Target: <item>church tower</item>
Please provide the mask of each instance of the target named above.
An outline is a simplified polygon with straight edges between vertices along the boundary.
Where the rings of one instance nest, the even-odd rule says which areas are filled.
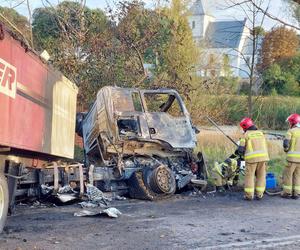
[[[189,17],[189,21],[191,29],[192,29],[193,37],[195,41],[199,41],[204,38],[207,28],[210,22],[214,22],[216,18],[212,16],[209,11],[206,1],[211,1],[209,0],[196,0],[190,9]]]

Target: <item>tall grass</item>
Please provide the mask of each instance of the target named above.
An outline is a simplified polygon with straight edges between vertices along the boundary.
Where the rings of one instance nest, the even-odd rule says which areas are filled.
[[[247,115],[247,96],[225,95],[208,95],[196,92],[191,95],[191,100],[187,102],[188,109],[190,110],[194,124],[203,125],[208,125],[207,120],[203,117],[210,116],[220,123],[224,125],[236,125],[241,119],[243,117]],[[253,118],[258,126],[265,129],[286,129],[286,125],[285,120],[291,113],[300,112],[300,98],[283,96],[261,96],[257,97],[254,97]]]
[[[210,164],[212,164],[216,161],[221,162],[225,160],[227,158],[234,152],[236,148],[234,144],[231,142],[223,135],[219,133],[214,131],[210,131],[202,130],[198,136],[198,150],[204,153],[204,155],[209,163]],[[237,133],[229,135],[232,136],[237,142],[238,138],[238,134]]]

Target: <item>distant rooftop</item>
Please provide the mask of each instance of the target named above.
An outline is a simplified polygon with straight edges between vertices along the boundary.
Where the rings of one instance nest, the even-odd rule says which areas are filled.
[[[223,21],[211,22],[208,27],[205,36],[206,37],[210,47],[215,48],[238,48],[245,25],[245,21],[244,20],[242,21]]]
[[[208,1],[211,1],[209,0],[196,0],[192,6],[191,7],[189,11],[190,11],[191,15],[208,15],[212,16],[212,15],[210,10]]]

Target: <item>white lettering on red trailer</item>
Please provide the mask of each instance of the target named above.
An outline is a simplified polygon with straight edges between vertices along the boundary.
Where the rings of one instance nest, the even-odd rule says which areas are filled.
[[[15,67],[11,65],[1,58],[0,59],[0,93],[4,94],[10,97],[15,99],[16,96],[17,84],[16,80],[17,72]]]

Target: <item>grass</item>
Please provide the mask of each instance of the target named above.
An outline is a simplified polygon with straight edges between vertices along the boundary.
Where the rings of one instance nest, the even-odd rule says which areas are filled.
[[[282,175],[283,169],[286,165],[286,162],[285,157],[283,157],[281,158],[271,159],[268,164],[268,168],[267,172],[271,172],[274,173],[279,184],[283,183],[282,182]]]
[[[227,158],[235,151],[236,147],[236,146],[223,135],[221,133],[214,131],[205,130],[201,130],[200,134],[198,136],[198,144],[197,151],[199,151],[203,152],[209,164],[213,164],[216,161],[221,162],[225,160]],[[239,136],[237,132],[233,132],[235,133],[229,135],[235,140],[238,141]]]
[[[221,124],[234,125],[238,123],[247,113],[247,96],[221,94],[215,95],[202,94],[199,89],[190,95],[190,101],[186,101],[187,107],[191,114],[192,119],[195,124],[210,125],[204,117],[209,116]],[[253,113],[252,117],[260,128],[277,130],[282,129],[286,129],[286,123],[285,121],[288,115],[292,113],[296,113],[300,112],[300,101],[299,97],[277,96],[259,96],[254,98]]]

